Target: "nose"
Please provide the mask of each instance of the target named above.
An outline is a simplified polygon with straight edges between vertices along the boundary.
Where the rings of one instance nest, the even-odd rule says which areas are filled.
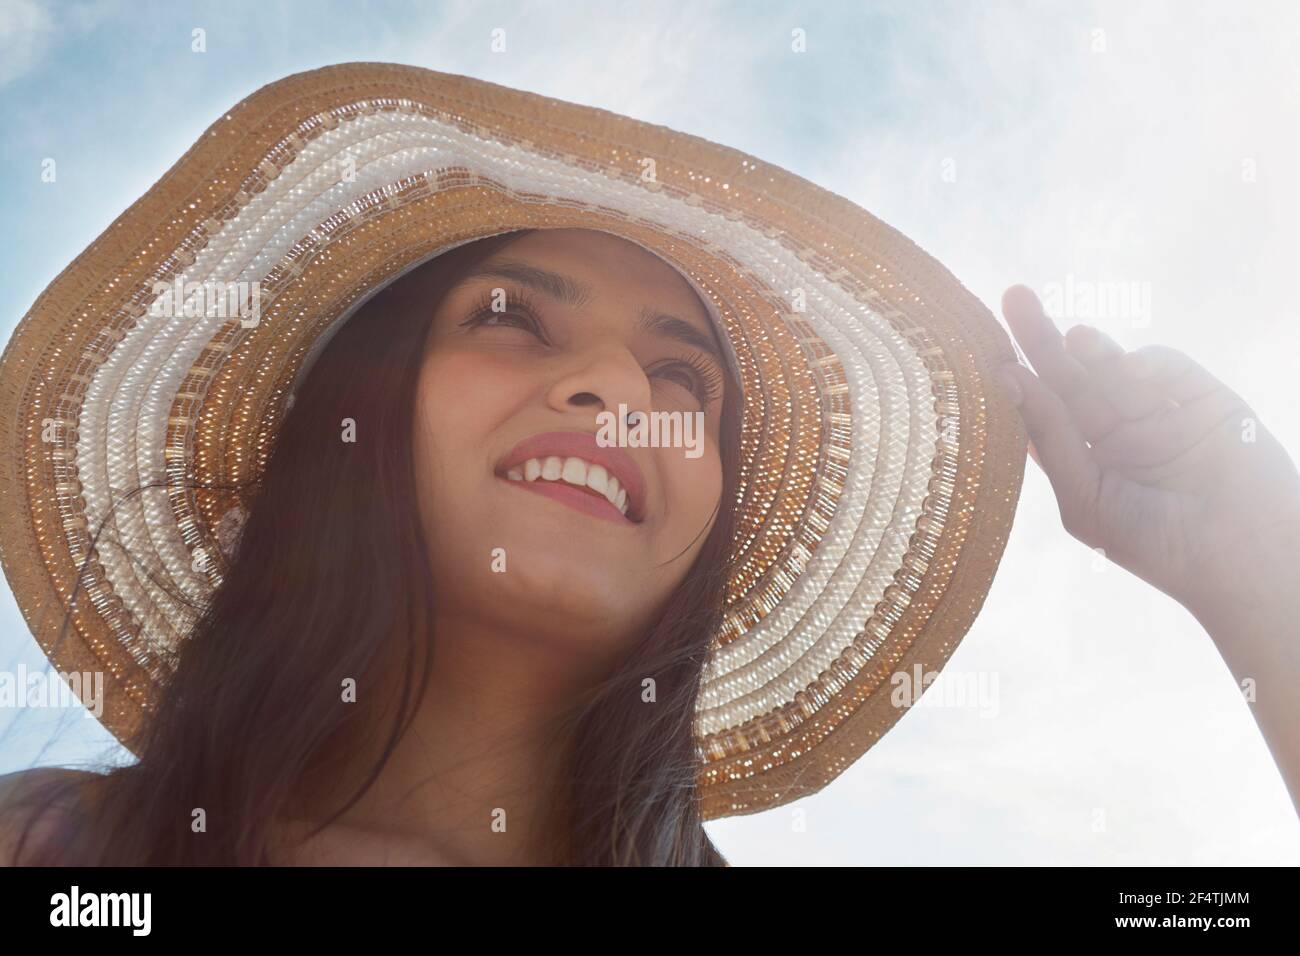
[[[628,412],[650,410],[651,388],[648,378],[637,359],[623,344],[608,342],[593,345],[586,349],[552,385],[548,393],[548,401],[556,410],[569,414],[579,409],[592,408],[596,414],[605,411],[617,414],[622,403]]]

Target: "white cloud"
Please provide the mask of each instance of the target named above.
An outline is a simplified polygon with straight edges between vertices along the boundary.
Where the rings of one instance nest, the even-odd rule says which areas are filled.
[[[40,59],[49,45],[53,24],[49,12],[32,0],[0,0],[0,87],[5,86],[31,69]]]
[[[607,6],[463,2],[351,35],[351,13],[320,17],[304,48],[329,60],[386,60],[468,75],[669,125],[777,161],[868,208],[934,255],[995,311],[1002,289],[1019,280],[1037,287],[1068,274],[1147,280],[1154,286],[1151,326],[1112,330],[1126,347],[1159,341],[1190,352],[1250,399],[1286,446],[1300,454],[1300,414],[1291,401],[1300,319],[1289,289],[1300,188],[1286,161],[1300,152],[1300,82],[1286,46],[1300,33],[1300,9],[1290,2],[1237,9],[1226,4],[899,4],[827,13],[712,5],[654,4],[612,16]],[[999,674],[1000,714],[993,720],[950,708],[911,713],[862,759],[822,792],[795,805],[807,813],[807,832],[792,829],[793,807],[709,825],[724,853],[736,863],[1293,863],[1300,858],[1300,826],[1266,747],[1211,641],[1178,606],[1116,567],[1094,572],[1090,552],[1063,532],[1049,485],[1029,461],[1020,509],[993,591],[950,667]],[[305,65],[290,54],[250,46],[247,59],[186,61],[187,88],[106,86],[105,124],[136,115],[169,116],[236,77],[241,94]],[[120,145],[96,167],[100,183],[62,233],[89,232],[141,192],[202,129],[167,129],[138,154]],[[99,3],[58,8],[57,20],[27,0],[0,0],[0,85],[43,65],[60,30],[89,30],[117,8]],[[8,597],[0,660],[42,658]],[[82,720],[60,742],[87,754],[112,742],[96,723]],[[275,43],[296,20],[272,7],[260,33]],[[809,53],[787,58],[791,24],[810,26]],[[507,29],[507,53],[488,52],[492,27]],[[1258,180],[1248,184],[1239,175],[1244,158],[1257,159]],[[2,755],[12,768],[34,754],[18,748]],[[1106,52],[1092,52],[1093,29],[1105,29]],[[946,157],[955,160],[956,183],[939,178]],[[32,746],[47,735],[29,716]]]

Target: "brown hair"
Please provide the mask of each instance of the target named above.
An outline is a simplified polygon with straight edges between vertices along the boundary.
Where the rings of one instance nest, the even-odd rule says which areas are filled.
[[[317,831],[348,810],[374,782],[408,725],[427,685],[435,602],[427,539],[416,520],[416,481],[411,448],[415,389],[431,314],[459,276],[526,231],[477,240],[448,251],[397,279],[365,303],[328,342],[298,389],[257,486],[243,491],[252,505],[234,557],[221,583],[199,614],[141,739],[138,762],[93,778],[76,845],[50,846],[48,859],[88,865],[265,864],[273,844],[271,824],[299,806],[306,780],[330,779],[330,767],[350,751],[341,744],[356,733],[387,725],[386,743],[364,782]],[[555,726],[566,749],[565,773],[553,786],[554,857],[564,863],[606,865],[726,865],[702,827],[695,784],[700,765],[693,734],[695,708],[711,636],[721,623],[732,539],[740,436],[739,391],[729,372],[721,422],[723,490],[715,524],[664,614],[616,668]],[[340,706],[339,682],[344,675],[391,681],[386,701]],[[344,416],[368,423],[354,443],[337,442],[338,424]],[[191,813],[202,806],[220,835],[192,833]],[[658,703],[642,703],[642,680],[654,677]],[[48,806],[68,796],[53,789],[44,795]]]

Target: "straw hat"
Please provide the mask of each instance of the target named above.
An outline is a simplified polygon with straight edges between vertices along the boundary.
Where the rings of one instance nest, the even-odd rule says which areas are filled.
[[[656,125],[474,79],[400,65],[353,63],[297,74],[259,89],[215,121],[177,164],[51,283],[20,323],[0,362],[0,557],[25,619],[59,671],[104,672],[104,724],[130,748],[193,618],[168,588],[199,602],[218,584],[247,503],[187,485],[240,484],[263,466],[298,373],[323,337],[389,280],[457,244],[518,228],[584,227],[623,236],[661,256],[693,284],[721,329],[743,391],[741,495],[725,627],[714,637],[696,720],[704,818],[757,812],[815,792],[837,776],[900,719],[890,675],[941,669],[979,610],[1005,545],[1023,474],[1027,440],[1015,410],[995,386],[992,371],[1016,352],[994,317],[949,272],[902,235],[842,197],[738,151]],[[258,282],[260,319],[159,309],[159,284]],[[83,567],[69,634],[54,646]]]

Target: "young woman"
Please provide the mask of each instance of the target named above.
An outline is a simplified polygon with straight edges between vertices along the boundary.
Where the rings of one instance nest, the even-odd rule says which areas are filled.
[[[460,247],[409,273],[367,303],[330,341],[296,395],[240,542],[238,559],[188,643],[139,763],[86,785],[78,833],[48,850],[93,863],[721,863],[693,807],[692,717],[707,640],[719,621],[738,426],[712,321],[687,282],[668,265],[629,241],[581,229],[497,236]],[[550,458],[606,459],[594,442],[603,412],[621,407],[703,413],[703,454],[670,447],[617,449],[627,515],[597,491],[567,482],[506,477]],[[644,308],[685,320],[709,349],[636,328]],[[206,814],[207,834],[158,826],[158,820],[189,819],[196,807]],[[657,682],[657,703],[642,702],[645,678]],[[343,420],[356,422],[356,442],[342,440]],[[349,677],[356,682],[355,704],[339,690]]]
[[[0,855],[9,862],[102,864],[542,864],[726,865],[702,828],[697,720],[712,640],[722,627],[738,529],[737,488],[791,476],[742,474],[743,451],[778,440],[758,415],[742,429],[740,389],[708,307],[680,272],[642,246],[605,230],[569,227],[519,230],[457,246],[390,282],[330,337],[297,387],[257,486],[242,489],[252,505],[225,574],[188,635],[138,745],[138,763],[100,775],[47,769],[0,777]],[[1156,347],[1129,354],[1100,333],[1079,326],[1062,338],[1027,288],[1011,289],[1002,310],[1038,374],[1012,362],[1001,370],[1070,533],[1186,605],[1213,635],[1236,679],[1254,687],[1253,711],[1294,797],[1300,798],[1300,684],[1293,622],[1300,618],[1300,473],[1241,398],[1181,353]],[[738,154],[707,153],[685,137],[664,147],[659,129],[611,125],[606,115],[405,67],[348,64],[289,79],[229,114],[203,148],[217,151],[242,128],[250,150],[285,133],[262,134],[260,96],[307,111],[341,102],[352,129],[318,111],[308,116],[319,142],[374,127],[384,148],[424,118],[395,98],[413,91],[438,103],[465,86],[465,112],[514,96],[495,116],[540,115],[526,142],[586,125],[590,136],[561,145],[603,156],[605,139],[693,156],[692,188],[717,193],[760,167]],[[911,540],[934,546],[917,514],[976,475],[997,493],[985,510],[1010,512],[1024,448],[988,441],[1003,478],[953,459],[955,471],[916,480]],[[925,284],[927,266],[876,224],[768,168],[751,189],[811,203],[828,222],[862,231],[882,261],[908,261],[909,281]],[[987,432],[1011,435],[1012,405],[976,388],[997,369],[931,367],[896,382],[890,401],[913,388],[931,411],[954,396],[954,381],[988,414]],[[700,416],[698,455],[678,446],[603,448],[593,436],[623,411]],[[824,784],[898,716],[877,710],[867,731],[841,729],[827,766],[774,767],[781,802]],[[590,173],[592,157],[575,180],[583,198],[606,188],[630,209],[673,195]],[[844,704],[822,686],[757,725],[765,736]],[[771,366],[790,371],[774,418],[800,401],[796,347],[770,339]],[[952,331],[927,314],[956,354],[978,339],[985,356],[1007,354],[990,329]],[[310,155],[289,107],[277,112],[302,149],[254,184],[269,192]],[[966,534],[988,579],[1001,544],[996,521]],[[27,356],[55,354],[33,321],[5,370],[16,378]],[[874,462],[826,455],[825,490]],[[846,363],[871,316],[847,316],[839,342]],[[765,203],[785,218],[781,240],[814,242],[785,211],[798,203]],[[687,223],[704,200],[683,188],[669,214]],[[800,281],[821,281],[806,257],[777,263]],[[755,267],[780,255],[776,243],[756,246]],[[826,329],[833,330],[836,289],[822,298]],[[978,607],[976,585],[948,603]],[[788,510],[760,519],[787,532]],[[852,389],[826,378],[836,402]],[[351,105],[367,89],[394,93]],[[847,565],[875,563],[866,546]],[[758,656],[782,663],[780,642]],[[221,223],[195,212],[212,237]],[[899,573],[925,572],[909,555]],[[208,174],[202,149],[186,158]],[[429,122],[430,136],[461,137]]]

